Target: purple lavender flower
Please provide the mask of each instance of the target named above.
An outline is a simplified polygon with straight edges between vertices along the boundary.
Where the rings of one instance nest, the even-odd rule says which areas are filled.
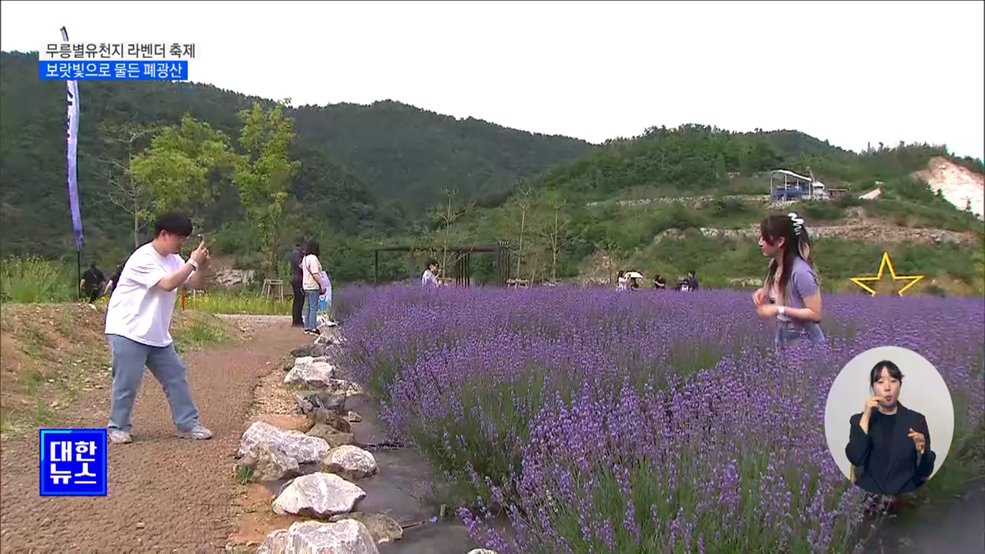
[[[747,294],[710,290],[687,295],[648,293],[629,294],[570,288],[517,290],[388,288],[343,290],[338,296],[345,307],[346,368],[378,398],[388,433],[416,445],[440,471],[468,490],[458,513],[477,542],[501,552],[592,552],[851,551],[861,508],[859,492],[842,475],[827,449],[822,416],[827,392],[839,369],[862,350],[893,344],[917,350],[939,369],[955,399],[955,441],[965,437],[985,417],[985,304],[961,299],[860,297],[854,294],[825,296],[827,347],[774,351],[770,324],[755,318]],[[502,507],[510,528],[491,516]]]

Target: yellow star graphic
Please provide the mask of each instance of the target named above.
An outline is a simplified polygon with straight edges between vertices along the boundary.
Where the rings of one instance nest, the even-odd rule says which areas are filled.
[[[907,284],[897,291],[897,295],[902,296],[905,291],[924,278],[924,275],[917,275],[905,276],[896,274],[890,258],[889,253],[884,251],[879,268],[878,272],[876,276],[857,277],[852,277],[851,281],[868,292],[871,296],[875,296],[877,293],[875,289],[865,283],[877,283],[881,281],[885,269],[888,267],[893,282],[900,281],[909,281]]]

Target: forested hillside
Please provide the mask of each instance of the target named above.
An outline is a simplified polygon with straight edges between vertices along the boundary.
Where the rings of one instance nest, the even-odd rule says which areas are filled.
[[[292,157],[301,163],[292,189],[306,212],[297,215],[301,220],[315,221],[334,234],[389,235],[406,231],[428,206],[440,202],[443,188],[456,188],[463,197],[488,203],[504,197],[518,178],[529,177],[555,163],[573,160],[593,148],[586,142],[568,138],[537,135],[471,119],[461,120],[390,101],[367,106],[347,105],[288,109],[286,115],[294,119],[295,139],[291,145]],[[117,165],[149,145],[152,133],[135,137],[134,129],[177,124],[186,113],[236,142],[240,128],[239,112],[258,102],[268,109],[273,102],[203,85],[154,82],[87,82],[80,83],[81,108],[78,177],[87,242],[94,250],[118,249],[130,242],[132,224],[110,199]],[[64,84],[37,79],[36,53],[0,53],[0,122],[0,212],[5,224],[2,247],[4,254],[34,253],[47,256],[71,254],[71,226],[65,187]],[[219,197],[208,221],[211,228],[240,226],[236,200],[221,186]]]
[[[884,249],[894,249],[894,261],[958,284],[954,290],[974,291],[983,289],[982,222],[954,207],[914,177],[936,156],[983,173],[982,161],[949,157],[946,146],[919,144],[880,145],[856,154],[795,130],[739,133],[691,123],[677,128],[650,127],[637,137],[613,139],[597,147],[569,138],[535,135],[471,119],[459,120],[395,102],[296,108],[207,86],[153,82],[131,83],[85,82],[81,90],[79,177],[87,253],[107,267],[119,262],[146,233],[141,225],[163,206],[180,206],[192,213],[217,251],[240,267],[285,272],[288,242],[298,233],[321,240],[323,257],[337,282],[372,280],[374,246],[428,245],[450,273],[455,263],[445,246],[508,241],[512,253],[510,276],[532,281],[573,279],[605,282],[621,268],[674,277],[694,268],[710,286],[724,286],[759,276],[764,264],[756,245],[755,225],[769,210],[797,210],[824,236],[817,248],[821,273],[837,282],[867,271]],[[0,68],[0,216],[4,220],[3,254],[74,258],[65,178],[62,83],[38,81],[34,55],[3,53]],[[839,200],[768,204],[769,171],[781,168],[814,176],[829,187],[849,191]],[[390,254],[380,259],[382,280],[407,276],[406,259]],[[490,258],[476,255],[473,274],[481,280],[494,274]],[[872,202],[857,196],[878,187],[883,194]]]
[[[677,129],[651,128],[638,137],[611,141],[578,161],[553,167],[539,177],[522,182],[508,201],[494,208],[471,208],[460,202],[455,222],[434,236],[440,242],[508,240],[513,244],[514,274],[531,281],[572,278],[606,281],[622,268],[677,278],[693,268],[715,287],[757,278],[764,268],[755,226],[768,212],[797,210],[823,238],[818,239],[819,264],[833,288],[842,288],[851,276],[872,272],[883,250],[893,250],[895,259],[908,261],[914,271],[959,282],[951,290],[982,290],[985,264],[982,253],[983,223],[933,192],[913,175],[935,157],[943,157],[982,173],[982,160],[949,158],[945,146],[919,144],[879,145],[858,155],[796,131],[735,133],[700,125],[685,125]],[[778,204],[768,202],[769,171],[781,168],[816,177],[829,187],[848,191],[839,199]],[[858,196],[878,187],[883,193],[874,201],[862,201]]]

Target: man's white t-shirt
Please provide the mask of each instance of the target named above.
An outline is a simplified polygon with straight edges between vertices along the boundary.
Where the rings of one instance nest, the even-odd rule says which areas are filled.
[[[167,291],[155,286],[163,278],[181,268],[186,261],[178,254],[160,255],[150,242],[136,249],[127,261],[122,271],[120,279],[111,296],[107,312],[105,333],[123,336],[136,342],[155,347],[166,347],[173,342],[169,329],[178,290]]]
[[[421,282],[422,286],[428,287],[429,286],[438,286],[437,276],[429,269],[426,269],[422,276]]]

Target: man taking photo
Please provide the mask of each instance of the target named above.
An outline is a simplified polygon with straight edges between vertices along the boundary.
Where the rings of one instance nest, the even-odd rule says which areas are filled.
[[[209,253],[203,240],[185,261],[180,255],[184,242],[192,233],[192,223],[188,217],[179,213],[166,213],[157,218],[154,239],[134,251],[125,264],[108,306],[105,330],[112,355],[112,400],[108,437],[114,443],[131,443],[131,411],[142,380],[144,368],[148,368],[165,390],[179,438],[210,439],[213,433],[200,423],[198,410],[192,399],[186,376],[186,368],[176,353],[169,330],[178,288],[183,286],[201,289],[205,284],[205,272],[210,263]]]

